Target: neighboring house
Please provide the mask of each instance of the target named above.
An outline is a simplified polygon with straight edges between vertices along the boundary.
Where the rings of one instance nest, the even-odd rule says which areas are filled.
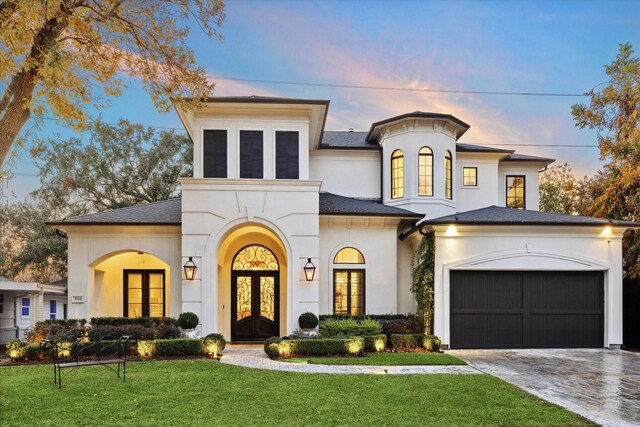
[[[437,243],[435,277],[435,332],[447,347],[615,347],[622,343],[622,233],[635,223],[538,212],[538,175],[553,159],[517,154],[512,150],[458,143],[470,125],[448,114],[413,112],[373,123],[368,132],[324,131],[329,101],[251,97],[211,97],[202,110],[177,112],[193,142],[194,177],[181,179],[182,197],[165,201],[61,220],[50,224],[67,234],[69,247],[69,317],[81,318],[96,316],[176,316],[187,310],[198,314],[202,333],[221,332],[230,341],[254,341],[296,330],[298,316],[304,312],[363,315],[413,312],[416,306],[411,291],[411,259],[424,231],[435,229]],[[184,274],[192,264],[198,268],[191,280]],[[304,267],[316,267],[311,281],[306,278]]]
[[[23,339],[25,330],[33,326],[35,322],[47,319],[65,319],[67,303],[66,279],[48,284],[42,284],[31,282],[16,282],[0,276],[0,345],[4,345],[16,338]]]

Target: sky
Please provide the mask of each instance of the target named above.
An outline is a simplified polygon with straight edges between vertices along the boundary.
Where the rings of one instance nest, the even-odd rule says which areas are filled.
[[[195,27],[188,40],[199,65],[204,67],[216,86],[215,95],[259,95],[331,100],[326,130],[368,130],[371,123],[407,112],[422,111],[452,114],[472,126],[459,142],[482,144],[509,144],[520,153],[556,158],[558,164],[569,163],[577,176],[592,176],[602,164],[597,147],[557,147],[561,145],[598,145],[595,131],[577,129],[570,113],[573,103],[588,103],[589,98],[576,96],[516,96],[396,91],[265,83],[255,80],[343,85],[467,91],[520,92],[582,94],[608,80],[603,67],[615,59],[619,44],[630,42],[640,54],[640,1],[494,2],[352,1],[229,1],[226,7],[227,17],[221,28],[224,42],[209,39]],[[121,97],[112,99],[110,107],[91,113],[107,122],[115,122],[121,117],[150,126],[182,129],[176,112],[158,114],[139,81],[125,77],[127,88]],[[12,169],[14,177],[5,184],[4,193],[9,200],[19,200],[38,187],[38,167],[29,157],[27,144]],[[75,133],[50,119],[32,133],[40,137],[67,138]]]

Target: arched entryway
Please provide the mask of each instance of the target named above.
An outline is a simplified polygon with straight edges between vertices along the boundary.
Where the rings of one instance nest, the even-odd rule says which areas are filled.
[[[279,294],[280,270],[278,260],[270,249],[262,245],[254,244],[243,247],[238,251],[234,257],[231,268],[231,335],[233,341],[243,341],[264,340],[270,337],[279,335]]]

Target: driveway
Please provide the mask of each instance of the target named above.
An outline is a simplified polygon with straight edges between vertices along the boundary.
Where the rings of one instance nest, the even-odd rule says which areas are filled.
[[[500,378],[552,403],[559,405],[605,426],[640,425],[640,353],[633,353],[619,350],[593,349],[534,349],[525,350],[452,350],[448,352],[480,370]]]

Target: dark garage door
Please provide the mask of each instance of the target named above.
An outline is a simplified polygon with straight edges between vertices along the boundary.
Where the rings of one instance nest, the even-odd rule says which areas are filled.
[[[451,271],[450,283],[451,337],[451,348],[601,348],[604,344],[604,316],[603,307],[604,289],[602,272],[551,272],[465,271]]]

